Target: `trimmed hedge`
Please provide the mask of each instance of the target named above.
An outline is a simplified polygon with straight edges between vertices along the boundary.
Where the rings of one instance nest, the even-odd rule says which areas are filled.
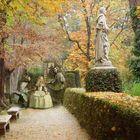
[[[135,35],[134,44],[134,49],[133,47],[132,52],[134,56],[135,57],[131,57],[130,66],[130,68],[134,76],[134,80],[138,82],[140,82],[140,18],[138,18],[136,10],[137,10],[137,9],[136,5],[130,4],[130,15],[132,20],[131,24],[132,22],[132,27],[134,31]],[[129,2],[131,3],[130,0]],[[140,0],[136,0],[138,1]]]
[[[63,98],[65,90],[66,89],[58,90],[60,91],[56,91],[49,89],[47,90],[49,91],[52,98],[53,103],[63,103]]]
[[[80,78],[80,76],[79,71],[75,71],[77,70],[73,71],[66,71],[65,74],[66,81],[66,85],[67,89],[69,87],[81,87]]]
[[[94,69],[90,70],[87,74],[85,79],[86,83],[86,91],[89,92],[106,91],[121,92],[122,92],[122,80],[121,80],[119,72],[118,73],[117,69]]]
[[[140,112],[136,112],[130,109],[123,106],[100,99],[93,97],[86,96],[83,90],[81,93],[81,89],[66,89],[64,96],[64,105],[71,113],[75,115],[75,116],[79,121],[82,127],[84,127],[90,135],[94,138],[98,140],[139,140],[140,136]]]

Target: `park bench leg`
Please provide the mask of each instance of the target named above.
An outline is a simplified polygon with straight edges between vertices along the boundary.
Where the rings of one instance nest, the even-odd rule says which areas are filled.
[[[8,123],[6,127],[6,130],[9,131],[10,129],[10,124]]]
[[[17,115],[15,115],[17,114],[13,115],[13,119],[16,120],[17,119]]]
[[[6,129],[4,128],[2,129],[0,129],[0,135],[5,135],[6,131]]]
[[[19,119],[19,112],[17,115],[17,119]]]
[[[17,118],[15,114],[10,114],[12,115],[11,120],[16,120],[16,118]]]

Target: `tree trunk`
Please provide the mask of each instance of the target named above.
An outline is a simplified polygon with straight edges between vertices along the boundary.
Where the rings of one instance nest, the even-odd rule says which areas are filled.
[[[11,74],[13,71],[6,70],[5,77],[5,84],[6,88],[5,86],[6,93],[10,95],[11,93],[11,87],[10,80]]]
[[[91,29],[90,18],[87,16],[85,20],[86,21],[87,33],[87,52],[88,60],[90,61],[91,60],[90,55],[91,39]]]
[[[7,37],[7,33],[3,32],[3,28],[6,24],[6,10],[4,10],[0,9],[0,29],[1,33],[0,38],[0,106],[4,106],[4,107],[6,106],[4,102],[5,97],[4,90],[5,76],[5,71],[4,56],[4,42]]]
[[[4,89],[5,75],[5,71],[4,56],[4,41],[5,35],[4,37],[0,37],[0,106],[4,106],[5,108],[5,104],[3,103],[4,97],[5,99],[4,93]],[[3,22],[5,22],[5,18],[4,20],[3,15],[5,14],[1,13],[0,14],[0,21],[1,19],[0,24],[0,30],[2,30],[3,26]]]
[[[0,58],[0,98],[3,98],[4,96],[4,85],[5,73],[4,60],[5,59]]]
[[[11,73],[10,78],[10,93],[12,93],[18,90],[19,81],[21,80],[22,76],[22,75],[24,72],[24,71],[23,67],[19,67],[17,68]]]

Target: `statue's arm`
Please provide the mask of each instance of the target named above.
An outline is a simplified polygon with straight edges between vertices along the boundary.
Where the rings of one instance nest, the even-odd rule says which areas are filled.
[[[105,18],[104,15],[100,15],[97,20],[97,22],[96,29],[99,30],[97,29],[101,30],[99,29],[104,29],[105,22]]]
[[[98,30],[99,29],[103,29],[104,23],[103,25],[103,21],[98,21],[96,28]]]
[[[104,17],[104,29],[106,32],[107,33],[108,33],[110,29],[109,28],[107,24],[106,17]]]

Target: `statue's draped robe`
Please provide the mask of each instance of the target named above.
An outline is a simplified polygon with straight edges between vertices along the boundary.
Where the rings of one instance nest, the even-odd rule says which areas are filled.
[[[104,14],[100,14],[97,19],[96,32],[96,55],[95,53],[96,57],[95,55],[96,62],[97,64],[101,63],[101,64],[107,61],[108,61],[108,54],[110,45],[109,44],[107,33],[108,33],[108,29],[109,29],[106,22],[106,18]]]

